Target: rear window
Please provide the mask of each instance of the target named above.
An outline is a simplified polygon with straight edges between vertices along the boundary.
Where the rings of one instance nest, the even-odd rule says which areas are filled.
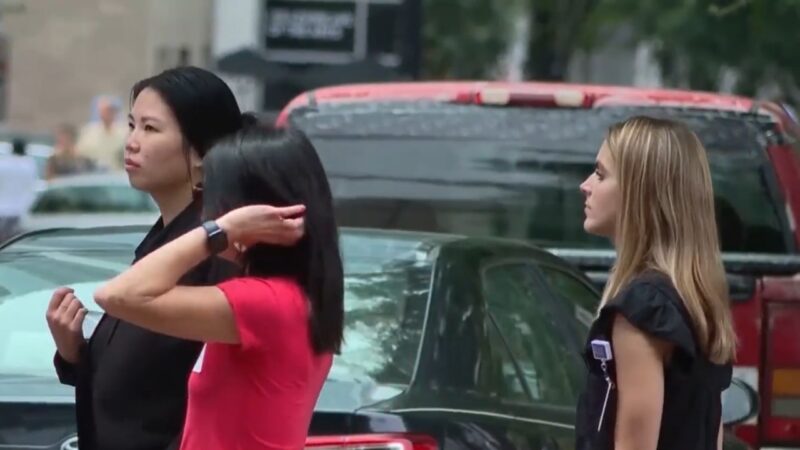
[[[363,104],[322,105],[319,109],[298,109],[289,119],[310,135],[326,168],[337,203],[339,222],[344,225],[435,231],[529,239],[551,246],[609,248],[608,240],[587,235],[582,228],[584,202],[578,186],[592,172],[597,151],[609,125],[638,113],[683,120],[697,133],[709,151],[723,251],[734,252],[787,253],[794,251],[783,205],[772,183],[772,173],[765,155],[767,119],[749,115],[664,108],[545,109],[498,108],[432,103]]]
[[[340,354],[335,359],[329,377],[342,381],[352,381],[405,386],[410,382],[416,365],[430,293],[432,266],[428,249],[416,239],[387,238],[382,235],[344,235],[341,245],[345,263],[345,344]]]
[[[335,360],[330,376],[338,380],[403,385],[409,383],[416,363],[428,301],[432,267],[429,246],[412,237],[394,237],[378,234],[344,232],[340,240],[345,266],[345,346]],[[6,375],[56,377],[51,360],[55,349],[44,318],[45,311],[53,290],[60,286],[72,286],[89,311],[83,332],[89,336],[101,315],[101,310],[92,300],[92,294],[99,284],[127,268],[133,257],[133,251],[145,234],[141,232],[95,234],[85,231],[32,235],[0,251],[0,380]]]
[[[38,214],[57,213],[128,213],[151,212],[158,211],[148,194],[125,185],[100,185],[98,186],[82,186],[54,187],[42,192],[36,200],[32,208],[33,212]]]

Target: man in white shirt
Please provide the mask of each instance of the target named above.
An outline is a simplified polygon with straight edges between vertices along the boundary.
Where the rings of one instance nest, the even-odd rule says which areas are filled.
[[[113,170],[122,170],[124,166],[124,148],[128,132],[127,124],[117,121],[118,108],[110,98],[103,97],[99,100],[97,105],[100,121],[90,123],[83,128],[78,139],[76,146],[79,154],[88,158],[95,162],[98,166]]]
[[[35,199],[38,177],[36,164],[34,160],[25,154],[25,142],[15,141],[13,145],[13,151],[11,155],[0,155],[0,242],[14,235],[16,233],[20,218],[27,213]]]

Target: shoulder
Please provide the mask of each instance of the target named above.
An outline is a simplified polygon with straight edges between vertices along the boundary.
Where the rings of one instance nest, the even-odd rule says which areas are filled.
[[[607,304],[605,308],[617,309],[632,315],[650,314],[660,311],[671,315],[676,313],[681,319],[683,315],[683,302],[679,293],[674,286],[671,280],[666,275],[654,272],[647,272],[634,278],[623,287]]]
[[[669,299],[680,300],[680,296],[669,277],[662,273],[654,271],[648,271],[638,275],[629,281],[620,291],[616,297],[621,297],[625,294],[631,295],[629,293],[640,294],[647,292],[656,291]]]
[[[240,325],[250,325],[255,328],[261,328],[265,322],[273,325],[272,331],[305,326],[308,320],[310,310],[303,290],[299,284],[292,280],[280,278],[238,277],[217,285],[224,295]],[[258,333],[269,333],[269,330],[262,330]]]
[[[295,281],[287,278],[273,277],[252,277],[247,276],[233,278],[218,284],[218,285],[230,302],[258,302],[261,308],[268,308],[272,310],[282,310],[286,311],[297,310],[296,306],[301,304],[305,305],[305,298],[302,287]]]
[[[231,290],[245,289],[249,291],[265,292],[264,291],[292,294],[301,293],[301,287],[296,281],[288,278],[278,277],[263,277],[239,276],[220,283],[220,285],[224,285]]]
[[[696,355],[696,348],[694,334],[680,295],[669,278],[665,275],[653,272],[649,272],[636,277],[620,290],[618,294],[607,303],[601,311],[601,318],[612,321],[617,314],[621,315],[636,328],[651,336],[664,340],[676,346],[692,357]]]
[[[254,277],[243,277],[235,277],[218,283],[218,287],[229,296],[236,296],[245,293],[259,293],[269,289],[269,283],[266,282],[266,279]]]

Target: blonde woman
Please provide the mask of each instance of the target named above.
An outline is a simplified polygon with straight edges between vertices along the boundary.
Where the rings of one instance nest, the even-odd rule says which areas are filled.
[[[724,270],[720,256],[710,172],[705,150],[696,135],[681,123],[646,117],[635,117],[611,127],[597,155],[596,169],[580,187],[585,197],[585,231],[611,239],[618,256],[589,335],[585,356],[589,372],[586,387],[578,405],[577,434],[578,449],[653,450],[657,449],[710,450],[721,448],[721,393],[730,383],[735,344]]]

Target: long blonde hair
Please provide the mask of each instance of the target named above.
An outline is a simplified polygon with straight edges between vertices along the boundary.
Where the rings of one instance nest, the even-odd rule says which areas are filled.
[[[689,314],[701,348],[709,359],[717,364],[733,361],[736,346],[728,297],[728,291],[724,268],[722,264],[715,217],[714,196],[706,151],[697,136],[684,123],[639,116],[611,126],[606,142],[616,169],[621,198],[616,225],[615,241],[617,258],[602,298],[602,305],[615,296],[632,278],[646,270],[656,270],[668,276],[679,293]]]

